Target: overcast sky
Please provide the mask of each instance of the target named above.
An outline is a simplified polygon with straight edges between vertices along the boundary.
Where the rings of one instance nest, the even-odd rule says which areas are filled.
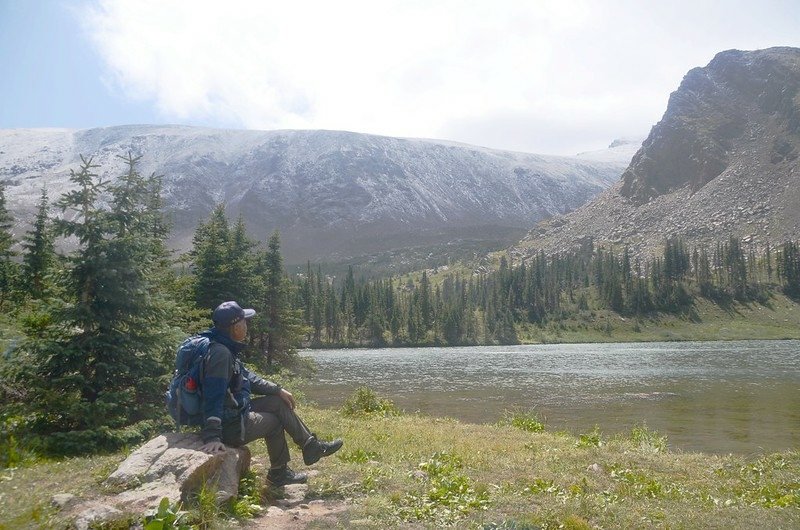
[[[133,123],[166,123],[253,129],[305,128],[346,130],[394,136],[440,138],[497,148],[549,154],[568,154],[605,148],[616,137],[644,137],[663,114],[670,94],[690,68],[706,65],[718,51],[734,48],[748,50],[780,45],[800,47],[800,1],[532,1],[306,1],[90,0],[0,0],[0,128],[37,127],[83,128]]]

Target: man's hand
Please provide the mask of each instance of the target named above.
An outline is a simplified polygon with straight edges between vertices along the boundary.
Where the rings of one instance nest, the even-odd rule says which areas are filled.
[[[209,454],[220,454],[226,452],[226,446],[221,442],[216,441],[212,441],[205,444],[199,450]]]
[[[277,395],[288,405],[290,409],[294,410],[296,404],[293,395],[288,391],[282,388]]]

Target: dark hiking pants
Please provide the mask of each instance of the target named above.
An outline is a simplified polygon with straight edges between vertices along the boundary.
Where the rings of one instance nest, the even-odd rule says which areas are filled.
[[[251,401],[251,410],[244,419],[244,438],[231,445],[242,445],[260,438],[264,438],[269,454],[271,467],[274,468],[286,465],[290,459],[285,433],[289,435],[294,442],[301,448],[312,435],[308,428],[292,409],[277,395],[258,396]]]

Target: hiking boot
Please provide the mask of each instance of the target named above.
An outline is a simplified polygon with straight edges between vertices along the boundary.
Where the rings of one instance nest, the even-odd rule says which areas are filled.
[[[295,484],[306,483],[308,476],[306,473],[296,473],[287,466],[283,466],[282,468],[270,469],[267,475],[267,479],[272,486],[279,487],[291,484]]]
[[[320,442],[313,434],[305,443],[302,450],[304,463],[310,465],[320,460],[320,458],[331,455],[340,449],[343,444],[343,440],[339,439],[329,442]]]

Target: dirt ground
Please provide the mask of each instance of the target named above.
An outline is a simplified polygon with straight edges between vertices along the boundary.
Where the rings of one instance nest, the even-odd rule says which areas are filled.
[[[348,510],[349,505],[346,500],[337,499],[333,500],[307,499],[308,484],[296,484],[283,487],[283,498],[276,500],[261,516],[254,518],[246,528],[250,530],[303,530],[313,523],[315,528],[333,528],[339,525],[348,526],[346,519],[341,516]]]

